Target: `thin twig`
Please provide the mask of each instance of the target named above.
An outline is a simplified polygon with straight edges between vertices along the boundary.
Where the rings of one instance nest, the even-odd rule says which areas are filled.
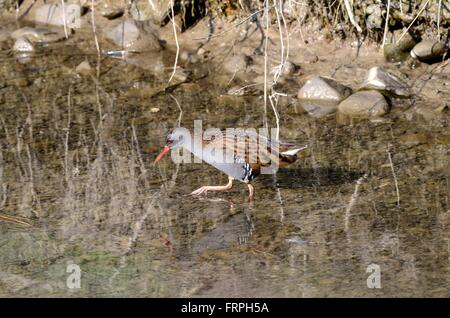
[[[16,1],[15,8],[15,17],[16,21],[18,20],[20,9],[20,5],[19,1]]]
[[[286,26],[286,22],[282,10],[282,4],[280,0],[280,14],[277,7],[277,0],[274,0],[274,7],[277,19],[277,22],[279,30],[280,39],[281,47],[280,64],[277,68],[274,75],[274,79],[271,88],[272,93],[270,97],[269,95],[269,100],[276,118],[276,124],[277,128],[276,133],[276,140],[279,140],[279,135],[280,127],[279,122],[280,122],[278,110],[277,110],[276,106],[278,102],[278,98],[279,94],[274,91],[274,87],[282,73],[286,65],[289,53],[289,34]],[[285,57],[284,40],[280,18],[281,15],[287,35],[287,52]],[[273,102],[275,98],[275,103]]]
[[[277,8],[276,3],[277,0],[274,0],[274,4],[275,12],[277,18],[277,22],[279,31],[280,41],[281,46],[280,55],[280,64],[274,75],[274,79],[272,87],[278,80],[282,73],[285,66],[286,62],[284,54],[284,46],[283,35],[280,18],[280,15]]]
[[[437,21],[438,37],[439,42],[441,40],[440,31],[440,24],[441,10],[442,0],[439,0],[438,6]]]
[[[64,22],[63,20],[64,29],[65,37],[67,39],[68,39],[67,24],[66,17],[65,4],[64,0],[61,0],[62,5],[63,17]]]
[[[276,133],[276,140],[279,140],[280,122],[279,114],[277,109],[276,106],[276,105],[278,101],[277,95],[272,95],[268,97],[273,111],[276,119],[276,128],[277,126]],[[273,98],[275,98],[275,103],[273,102]]]
[[[400,195],[398,183],[394,168],[394,167],[391,154],[389,150],[387,150],[388,157],[390,164],[393,177],[396,190],[397,198],[397,206],[400,207]]]
[[[34,184],[34,180],[33,165],[32,158],[29,146],[30,145],[26,144],[26,149],[28,158],[29,178],[29,184],[31,188],[31,192],[33,201],[36,202],[37,206],[38,206],[39,210],[41,210],[40,203],[40,201],[35,190]],[[32,208],[32,212],[38,217],[40,217],[40,213]]]
[[[269,21],[269,15],[268,0],[265,0],[264,5],[265,27],[264,50],[264,110],[265,122],[265,126],[268,130],[267,111],[267,101],[268,97],[267,92],[267,68],[268,64],[267,51],[268,43]]]
[[[4,169],[3,154],[3,153],[0,148],[0,184],[2,188],[2,199],[0,205],[0,209],[2,209],[5,207],[7,200],[7,184],[3,182]]]
[[[281,191],[280,188],[277,188],[276,190],[280,209],[280,222],[283,223],[285,215],[284,212],[283,204],[283,200],[281,195]]]
[[[252,84],[246,85],[244,86],[231,91],[231,90],[227,93],[230,95],[238,95],[238,93],[239,93],[247,88],[257,86],[262,84],[260,83],[254,83],[256,84]]]
[[[91,18],[92,30],[94,35],[94,39],[96,47],[97,53],[97,69],[96,67],[97,73],[97,81],[100,75],[100,65],[101,55],[101,51],[98,39],[96,27],[95,18],[95,11],[94,0],[91,0]]]
[[[96,134],[98,134],[102,133],[103,129],[103,121],[104,117],[103,112],[103,108],[100,99],[100,95],[99,93],[100,89],[99,76],[98,78],[99,73],[97,71],[97,77],[94,77],[92,74],[91,77],[95,84],[95,93],[96,101],[98,109],[98,115],[99,119],[98,130],[95,130]]]
[[[21,91],[22,96],[26,104],[27,108],[27,112],[28,114],[25,122],[28,126],[29,131],[30,143],[33,143],[33,135],[34,137],[33,131],[33,127],[32,112],[31,105],[28,100],[25,94]]]
[[[409,30],[414,23],[421,14],[428,4],[429,2],[429,0],[427,0],[416,16],[399,38],[396,42],[397,45],[399,42],[403,37]]]
[[[390,12],[391,0],[388,0],[387,7],[386,19],[385,24],[384,33],[383,37],[382,48],[384,48],[388,31],[388,25]]]
[[[283,13],[282,6],[283,6],[282,1],[279,2],[280,6],[281,18],[282,18],[283,24],[286,34],[286,52],[285,61],[289,61],[288,60],[290,52],[290,36],[286,20]]]
[[[134,118],[131,124],[132,132],[132,140],[135,145],[137,155],[140,165],[141,173],[145,178],[146,182],[147,180],[147,170],[145,167],[145,165],[142,157],[140,148],[136,132],[134,124]]]
[[[97,53],[100,57],[101,53],[99,44],[96,30],[95,17],[95,11],[94,0],[91,0],[91,21],[92,27]]]
[[[14,153],[15,153],[17,162],[19,167],[19,170],[21,175],[21,179],[27,178],[27,172],[24,165],[21,154],[23,145],[23,128],[19,129],[18,125],[15,128],[16,141]],[[5,125],[5,127],[5,133],[7,130]],[[13,145],[13,143],[10,144]]]
[[[209,34],[208,36],[199,38],[195,38],[192,40],[200,40],[209,39],[214,37],[218,37],[224,34],[233,30],[233,28],[234,28],[242,24],[253,17],[254,16],[261,12],[265,10],[265,8],[262,9],[257,11],[251,14],[244,19],[233,25],[229,28],[217,34],[213,35]]]
[[[64,162],[65,168],[64,166],[65,172],[66,184],[70,183],[69,182],[68,167],[68,156],[69,144],[68,146],[70,130],[71,116],[71,90],[72,86],[70,86],[68,92],[67,100],[68,108],[68,116],[67,123],[65,140],[64,145]]]
[[[354,18],[353,9],[349,1],[350,0],[344,0],[345,7],[351,23],[357,30],[358,33],[362,33],[362,29],[361,28],[356,22]]]
[[[180,112],[179,115],[177,123],[178,123],[178,127],[182,126],[181,125],[181,120],[183,113],[183,111],[180,104],[176,98],[171,94],[168,95],[175,101],[175,102]]]
[[[0,214],[0,221],[3,221],[17,224],[27,226],[32,226],[32,223],[27,220],[27,219],[20,217],[11,216],[3,214]]]
[[[173,70],[167,85],[169,85],[174,76],[176,72],[178,61],[179,52],[180,48],[179,46],[177,33],[175,20],[174,11],[174,4],[173,0],[171,0],[171,21],[173,26],[173,30],[176,46],[176,53]]]
[[[357,180],[354,191],[346,208],[345,215],[345,219],[344,228],[346,232],[348,231],[349,227],[349,222],[351,210],[356,202],[356,201],[359,196],[359,189],[364,180],[368,177],[367,173],[361,177]]]

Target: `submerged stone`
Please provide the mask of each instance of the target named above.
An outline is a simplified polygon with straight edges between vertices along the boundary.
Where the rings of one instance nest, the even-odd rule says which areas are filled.
[[[374,67],[369,70],[365,80],[362,84],[361,89],[376,90],[382,91],[399,96],[407,97],[411,95],[411,91],[409,86],[401,79],[397,76],[388,72],[380,67]]]
[[[15,56],[18,61],[23,64],[29,62],[33,56],[34,48],[33,44],[26,38],[24,37],[19,37],[15,42],[13,47],[13,51],[16,53]],[[19,86],[23,86],[18,84],[17,84]]]
[[[65,38],[65,34],[63,30],[52,30],[45,28],[40,28],[25,27],[18,29],[11,33],[11,38],[16,39],[23,37],[27,39],[32,42],[39,43],[45,43],[56,42],[61,40]]]
[[[417,44],[419,39],[418,36],[410,32],[405,33],[406,29],[400,29],[402,30],[397,30],[393,32],[392,44],[393,43],[395,43],[396,47],[400,50],[405,51],[410,51]]]
[[[300,99],[329,101],[338,103],[339,102],[351,94],[352,90],[348,87],[339,83],[333,79],[319,76],[314,78],[307,81],[304,85],[299,91],[297,96]]]
[[[383,51],[385,59],[390,62],[398,62],[407,60],[409,58],[411,49],[418,43],[419,37],[410,31],[405,33],[406,29],[400,29],[388,34],[387,41],[383,48]]]
[[[307,81],[299,91],[297,95],[301,107],[310,115],[316,118],[320,118],[333,113],[336,111],[338,103],[351,94],[352,90],[348,87],[339,83],[332,79],[318,76]]]
[[[117,45],[125,49],[138,51],[145,50],[160,50],[162,47],[156,34],[157,32],[156,27],[149,22],[141,24],[131,19],[127,19],[114,27],[106,33],[107,38]]]
[[[15,42],[13,48],[14,51],[17,52],[33,52],[34,50],[34,48],[32,44],[27,38],[23,37],[19,37]]]
[[[448,49],[445,43],[433,40],[424,40],[419,43],[415,45],[411,52],[412,57],[424,62],[430,62],[437,61],[442,58]]]
[[[407,60],[410,55],[409,51],[404,51],[398,48],[398,46],[394,43],[389,43],[384,45],[383,50],[384,57],[386,61],[394,63],[395,62],[399,62]]]
[[[107,33],[107,37],[116,44],[125,48],[129,48],[134,43],[138,40],[140,32],[138,27],[132,20],[128,19],[120,23]]]
[[[343,101],[338,105],[338,109],[339,113],[353,117],[364,118],[377,117],[385,115],[389,111],[389,106],[383,95],[377,91],[373,90],[367,91],[360,91],[353,94]]]
[[[299,104],[305,112],[306,112],[311,116],[315,118],[321,118],[331,114],[335,113],[337,109],[337,103],[335,102],[329,102],[321,100],[308,100],[304,99],[306,100],[299,100]]]

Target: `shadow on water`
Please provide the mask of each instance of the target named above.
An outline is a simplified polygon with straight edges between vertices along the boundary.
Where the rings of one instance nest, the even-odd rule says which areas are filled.
[[[365,173],[358,171],[354,171],[343,168],[325,167],[321,167],[317,168],[280,168],[275,176],[265,175],[260,175],[260,181],[263,185],[268,187],[273,186],[274,182],[276,182],[276,188],[302,188],[306,187],[329,186],[351,183],[361,177]]]

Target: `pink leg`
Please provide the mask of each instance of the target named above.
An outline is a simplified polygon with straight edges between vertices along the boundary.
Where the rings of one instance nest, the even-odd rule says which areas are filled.
[[[249,201],[252,201],[254,197],[254,188],[249,182],[247,185],[249,192]]]
[[[196,190],[191,193],[191,195],[199,195],[205,193],[206,195],[207,191],[223,191],[231,189],[232,187],[233,178],[229,176],[229,180],[227,185],[221,186],[203,186]]]

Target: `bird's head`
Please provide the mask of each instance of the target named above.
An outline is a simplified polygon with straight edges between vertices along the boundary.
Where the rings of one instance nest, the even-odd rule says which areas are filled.
[[[156,158],[154,162],[155,165],[169,150],[182,147],[186,145],[186,144],[190,138],[190,133],[187,129],[183,128],[178,128],[171,130],[167,136],[166,140],[166,144],[162,150]]]

